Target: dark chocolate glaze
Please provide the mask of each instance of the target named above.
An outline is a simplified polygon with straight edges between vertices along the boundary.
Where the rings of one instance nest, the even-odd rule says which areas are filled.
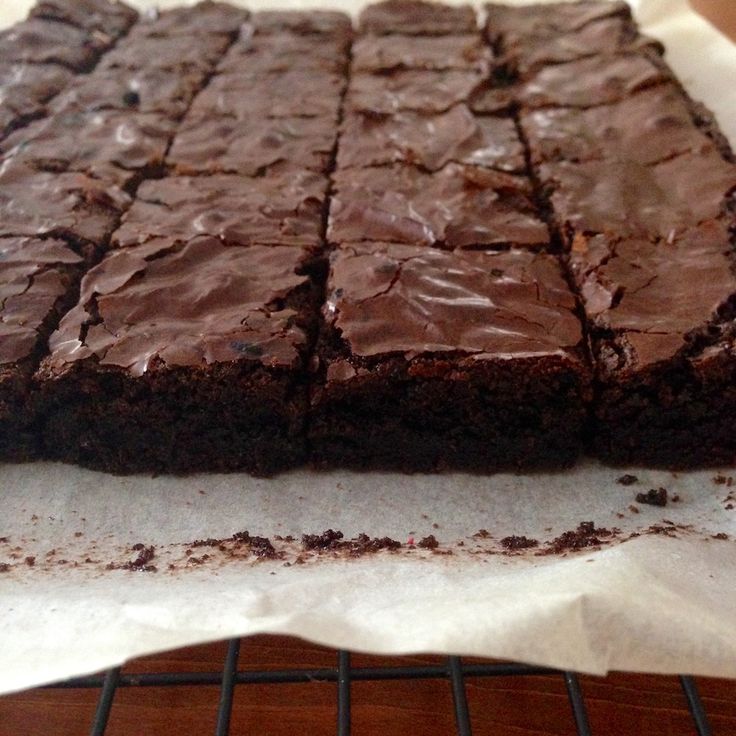
[[[351,71],[356,72],[383,72],[402,69],[444,70],[451,69],[476,69],[489,70],[492,57],[490,49],[478,33],[472,34],[430,37],[376,36],[362,36],[353,44]]]
[[[616,103],[583,110],[572,108],[545,108],[522,113],[521,124],[528,140],[532,161],[536,164],[554,160],[584,161],[593,159],[614,158],[624,159],[643,164],[656,163],[683,153],[697,153],[710,147],[711,140],[694,125],[691,114],[680,90],[673,85],[663,85],[636,94]]]
[[[152,242],[168,244],[189,240],[198,235],[214,236],[234,244],[304,245],[317,248],[321,241],[322,209],[327,187],[326,177],[310,172],[288,171],[279,175],[250,179],[239,176],[174,177],[144,182],[139,188],[136,200],[124,216],[121,226],[112,237],[114,247],[124,247]]]
[[[512,172],[522,172],[525,168],[524,150],[512,118],[476,116],[462,103],[443,113],[426,115],[409,111],[383,116],[366,115],[356,112],[348,113],[342,127],[337,163],[340,169],[396,163],[410,163],[434,171],[451,162],[495,168]]]
[[[309,278],[300,272],[305,251],[292,247],[255,246],[249,247],[228,246],[213,237],[197,237],[176,248],[161,242],[111,253],[83,278],[79,304],[66,314],[49,342],[51,353],[44,366],[54,374],[78,361],[92,359],[101,365],[121,367],[139,376],[155,367],[192,366],[238,361],[256,362],[268,366],[296,367],[307,338],[305,330],[297,324],[297,312],[284,304],[291,293],[305,286]]]
[[[453,6],[424,0],[385,0],[365,7],[359,17],[359,26],[362,32],[375,34],[438,35],[471,33],[477,30],[477,21],[475,12],[470,5],[457,5]]]
[[[22,361],[33,355],[40,336],[40,330],[53,311],[58,300],[65,294],[69,281],[68,267],[76,266],[82,259],[64,241],[53,239],[42,240],[34,238],[0,238],[0,366]]]
[[[566,162],[545,164],[540,167],[541,178],[549,189],[556,219],[570,238],[577,233],[604,233],[616,237],[633,236],[670,238],[676,233],[722,215],[736,187],[736,168],[724,160],[716,149],[712,148],[698,153],[690,153],[650,166],[624,160],[593,161],[577,164]]]
[[[582,341],[581,325],[574,313],[575,299],[564,279],[558,262],[554,256],[517,249],[499,252],[447,252],[413,246],[379,243],[344,244],[332,254],[324,318],[346,341],[353,355],[367,357],[401,352],[413,356],[429,353],[456,352],[477,359],[503,359],[565,353],[579,348]],[[328,381],[350,377],[337,364],[328,375]]]
[[[422,172],[411,166],[396,166],[338,171],[334,177],[335,194],[332,198],[327,238],[336,243],[364,240],[377,240],[418,245],[443,245],[447,247],[466,247],[514,244],[540,248],[546,245],[549,237],[547,227],[539,218],[530,197],[530,183],[525,178],[487,169],[449,164],[440,171],[430,174]]]

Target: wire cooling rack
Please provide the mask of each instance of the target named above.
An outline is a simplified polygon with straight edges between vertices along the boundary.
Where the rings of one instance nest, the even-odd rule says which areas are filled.
[[[350,651],[336,651],[336,666],[332,668],[239,671],[240,638],[229,641],[222,670],[205,672],[143,673],[121,673],[120,668],[109,669],[106,673],[73,679],[47,686],[51,688],[100,688],[100,694],[90,732],[91,736],[105,736],[116,691],[121,687],[164,687],[221,685],[215,736],[228,736],[235,689],[236,685],[337,682],[336,730],[337,736],[349,736],[351,732],[351,684],[357,681],[373,681],[447,679],[452,692],[457,736],[473,735],[465,685],[466,678],[503,676],[559,675],[564,680],[578,736],[592,736],[582,691],[576,673],[516,663],[465,664],[459,656],[449,656],[445,664],[420,666],[352,667]],[[694,733],[700,736],[711,736],[707,717],[694,680],[688,676],[679,677],[694,725]]]

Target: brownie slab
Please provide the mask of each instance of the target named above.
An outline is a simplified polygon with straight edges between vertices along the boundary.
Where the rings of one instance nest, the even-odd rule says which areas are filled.
[[[443,113],[425,114],[408,111],[379,116],[353,112],[347,113],[343,122],[337,161],[339,169],[400,163],[413,164],[430,171],[437,171],[450,162],[487,167],[510,172],[523,172],[526,166],[524,150],[513,119],[509,118],[473,115],[467,106],[460,104]]]
[[[733,464],[736,460],[736,438],[733,432],[733,419],[736,414],[736,358],[733,349],[736,286],[733,247],[726,225],[708,222],[667,240],[653,241],[630,238],[618,240],[603,236],[579,238],[569,256],[571,272],[582,297],[597,366],[598,390],[594,406],[596,454],[609,461],[683,468],[702,465]]]
[[[521,113],[520,122],[528,141],[531,159],[534,164],[563,160],[575,162],[608,158],[624,159],[645,165],[657,163],[684,153],[697,153],[711,148],[711,139],[694,124],[691,112],[680,90],[675,85],[664,85],[640,92],[616,103],[582,110],[571,108],[545,108]]]
[[[82,258],[63,241],[55,239],[19,238],[0,238],[0,460],[7,461],[27,460],[37,456],[39,451],[36,428],[36,406],[30,390],[31,375],[43,348],[44,340],[56,325],[64,309],[69,306],[79,277]]]
[[[425,36],[470,33],[477,31],[477,22],[475,12],[470,5],[458,5],[454,6],[422,0],[385,0],[370,5],[363,9],[359,16],[359,27],[362,32],[379,35],[386,34],[400,34]]]
[[[307,400],[305,363],[317,311],[316,290],[302,268],[307,252],[295,247],[226,245],[205,235],[174,247],[159,243],[112,253],[84,276],[79,303],[64,317],[49,343],[51,353],[36,374],[45,408],[45,450],[52,457],[115,473],[147,472],[246,471],[261,475],[286,469],[305,460],[303,428]]]
[[[417,245],[468,248],[491,246],[521,245],[534,248],[544,248],[549,242],[548,226],[540,220],[531,198],[531,184],[526,178],[488,169],[448,163],[441,171],[429,174],[407,165],[361,169],[338,170],[333,177],[334,193],[331,202],[327,238],[334,243],[369,240],[376,240]]]
[[[136,200],[123,217],[121,226],[112,239],[113,247],[126,247],[152,242],[170,244],[186,241],[198,235],[209,235],[234,244],[259,244],[292,245],[312,247],[321,243],[322,214],[327,188],[326,177],[313,173],[289,171],[278,175],[250,179],[238,176],[225,175],[192,177],[172,177],[144,182],[138,189]]]
[[[319,369],[311,400],[309,438],[313,462],[320,465],[408,471],[469,470],[488,472],[505,469],[560,468],[573,462],[580,448],[589,377],[584,354],[582,328],[574,312],[575,302],[555,257],[516,249],[500,252],[447,252],[413,246],[380,243],[342,244],[332,255],[318,351]]]

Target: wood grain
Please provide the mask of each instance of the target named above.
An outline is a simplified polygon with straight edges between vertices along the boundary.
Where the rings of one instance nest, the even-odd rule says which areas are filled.
[[[695,733],[680,685],[675,677],[615,674],[606,678],[585,677],[581,678],[594,736],[690,736]],[[499,678],[469,678],[466,685],[475,736],[502,734],[506,736],[560,736],[574,733],[574,726],[562,677],[538,676]],[[449,736],[455,732],[450,685],[445,680],[402,682],[358,682],[353,685],[353,733],[358,736]],[[231,735],[254,734],[261,736],[334,736],[336,729],[336,687],[332,682],[297,685],[239,685],[236,690]],[[213,734],[218,700],[218,687],[172,687],[168,688],[122,688],[115,697],[108,736],[169,736]],[[75,736],[88,733],[98,693],[78,690],[34,690],[0,699],[0,736]],[[297,667],[335,667],[336,652],[292,638],[261,636],[244,641],[241,651],[240,669],[277,669]],[[186,649],[137,660],[126,667],[126,672],[219,671],[225,656],[224,643]],[[701,678],[697,681],[716,736],[736,735],[736,682]],[[354,666],[439,663],[444,660],[430,655],[395,658],[353,655]]]

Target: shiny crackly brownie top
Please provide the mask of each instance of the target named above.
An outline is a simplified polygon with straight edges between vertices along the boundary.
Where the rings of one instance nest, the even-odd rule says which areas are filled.
[[[324,315],[327,324],[335,329],[349,349],[348,356],[368,357],[396,353],[418,356],[427,353],[455,352],[482,359],[576,354],[583,340],[581,325],[575,314],[575,299],[563,277],[559,263],[553,256],[517,249],[493,252],[449,252],[413,246],[373,242],[343,245],[332,254]],[[349,377],[350,373],[335,367],[327,378]]]
[[[149,371],[180,366],[204,367],[216,363],[242,361],[274,368],[288,368],[300,365],[307,338],[301,293],[308,288],[308,277],[301,271],[306,251],[293,247],[228,245],[213,237],[203,236],[175,245],[159,242],[113,252],[84,276],[78,305],[66,314],[49,340],[50,353],[41,370],[57,373],[89,358],[102,365],[123,368],[139,376]]]

